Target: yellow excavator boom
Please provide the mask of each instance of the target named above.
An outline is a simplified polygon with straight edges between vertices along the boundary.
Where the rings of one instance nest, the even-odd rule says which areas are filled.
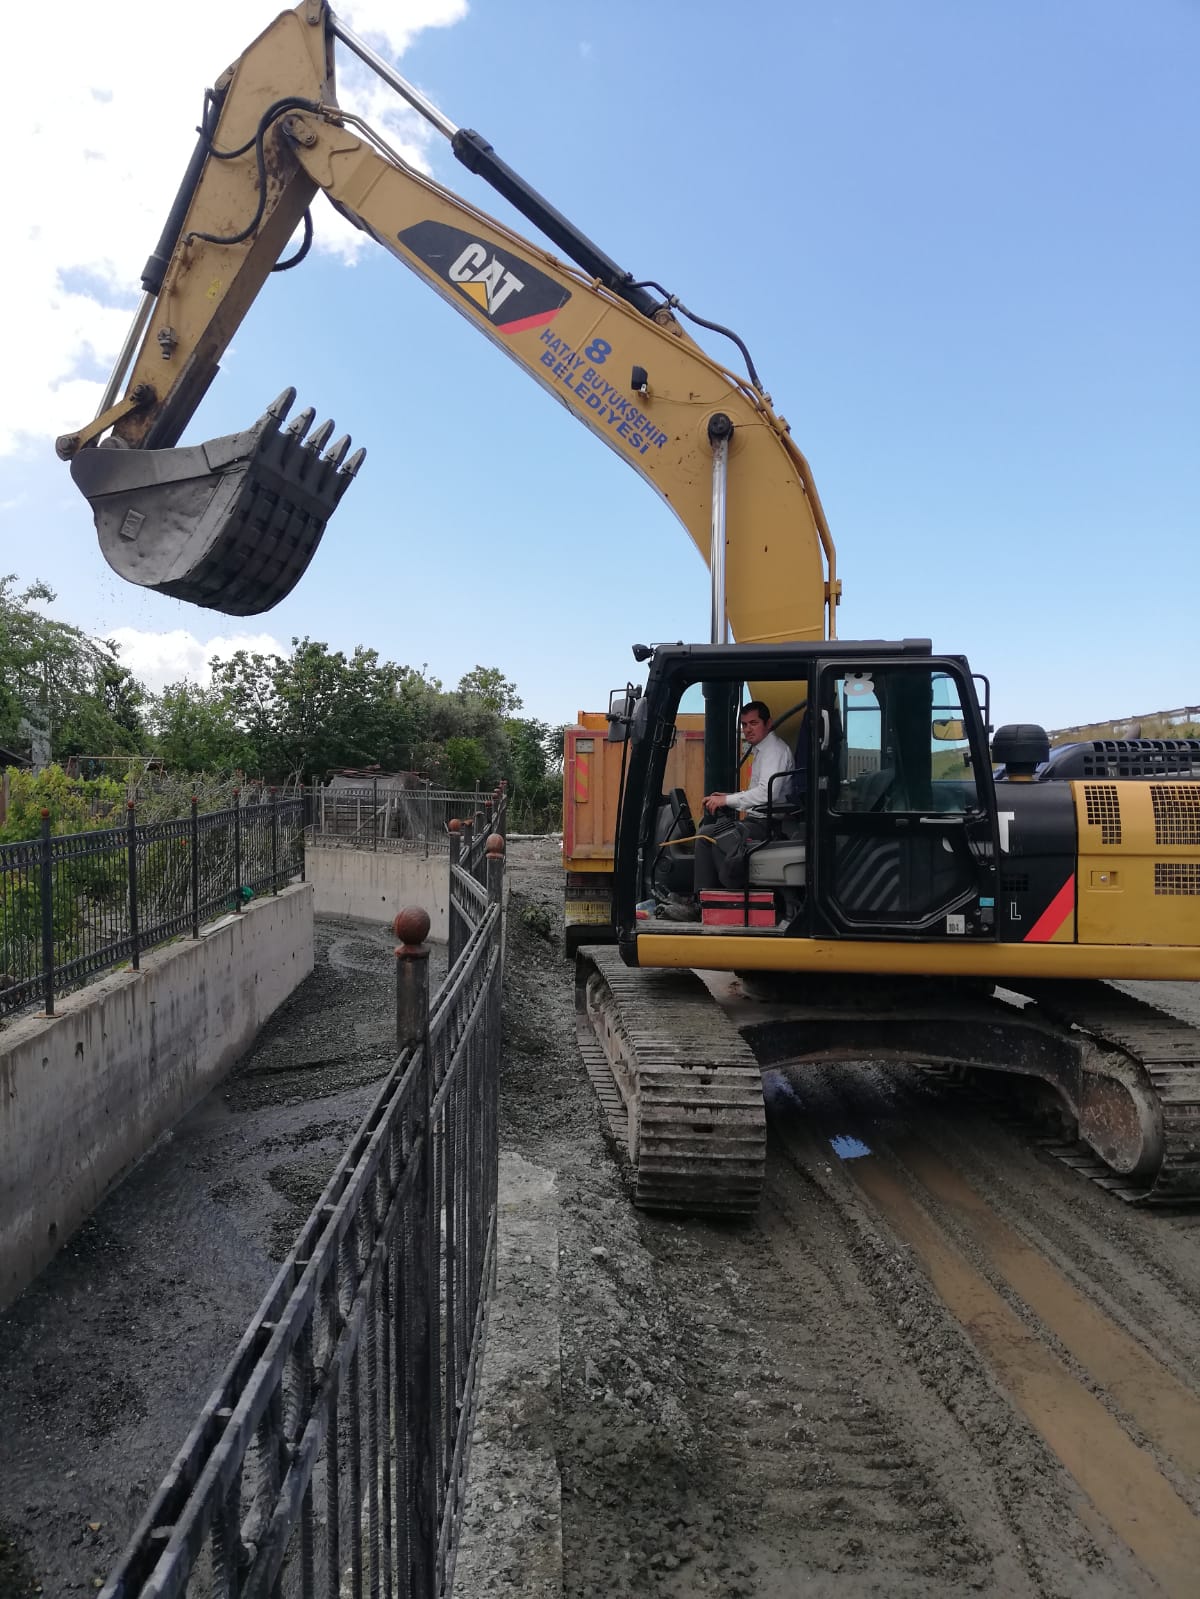
[[[200,146],[144,283],[148,294],[123,400],[111,391],[96,423],[59,443],[94,511],[105,559],[125,578],[234,615],[266,610],[290,591],[311,559],[331,513],[361,462],[344,439],[327,449],[331,424],[313,434],[311,411],[284,425],[293,394],[286,390],[251,430],[182,450],[173,448],[214,377],[223,351],[319,191],[469,320],[645,479],[674,510],[705,560],[722,566],[724,611],[737,640],[763,642],[831,637],[838,590],[833,543],[807,463],[758,382],[721,366],[683,332],[677,300],[645,292],[503,165],[479,135],[456,128],[422,102],[459,157],[526,208],[545,231],[578,246],[583,266],[568,264],[417,171],[335,101],[332,45],[338,36],[408,89],[321,4],[306,1],[275,19],[219,81],[208,102]],[[720,457],[721,519],[714,515],[714,447]]]

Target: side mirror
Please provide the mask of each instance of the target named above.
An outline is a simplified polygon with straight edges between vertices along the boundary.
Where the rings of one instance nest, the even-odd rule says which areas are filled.
[[[936,720],[932,721],[932,736],[935,741],[952,742],[960,742],[966,738],[965,724],[962,718]]]
[[[640,690],[631,686],[624,690],[615,690],[610,693],[608,710],[606,714],[608,725],[605,741],[609,743],[623,743],[629,739],[631,723],[637,705],[642,704]]]

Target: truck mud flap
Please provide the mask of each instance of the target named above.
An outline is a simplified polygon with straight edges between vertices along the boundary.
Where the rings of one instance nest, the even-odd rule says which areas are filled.
[[[345,435],[325,450],[334,425],[327,421],[309,433],[315,412],[306,408],[286,428],[282,427],[296,393],[289,387],[250,429],[193,446],[155,450],[130,449],[108,443],[81,451],[71,462],[71,475],[92,508],[102,553],[115,572],[127,581],[230,615],[251,615],[270,610],[292,590],[311,562],[328,520],[365,458],[362,448],[346,459],[351,440]]]

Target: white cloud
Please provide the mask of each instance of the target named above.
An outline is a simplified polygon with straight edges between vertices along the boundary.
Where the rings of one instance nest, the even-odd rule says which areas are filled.
[[[220,635],[203,642],[185,629],[157,632],[122,626],[107,635],[118,646],[121,660],[145,686],[158,694],[168,684],[186,679],[206,685],[211,677],[209,663],[212,658],[228,659],[240,649],[250,653],[290,655],[290,647],[268,633],[239,633]]]
[[[195,142],[203,92],[279,12],[278,0],[209,0],[203,11],[172,4],[155,7],[152,26],[130,27],[90,0],[70,0],[54,8],[53,74],[23,69],[10,74],[6,95],[11,125],[23,130],[28,148],[9,164],[6,186],[6,298],[19,313],[6,319],[5,370],[21,376],[0,395],[0,457],[65,431],[93,415],[137,300],[141,270],[155,242]],[[468,0],[354,0],[338,7],[339,16],[386,58],[397,59],[422,29],[451,25],[466,15]],[[425,152],[436,135],[340,44],[337,48],[340,101],[369,120],[405,158],[425,167]],[[11,58],[31,67],[47,50],[46,12],[27,6],[14,13],[9,37]],[[323,202],[313,208],[317,245],[352,260],[364,239]]]

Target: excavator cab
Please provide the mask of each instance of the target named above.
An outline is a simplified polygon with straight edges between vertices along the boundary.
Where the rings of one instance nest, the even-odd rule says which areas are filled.
[[[657,651],[634,729],[617,859],[617,921],[629,955],[629,912],[644,888],[644,874],[661,854],[658,796],[678,703],[692,682],[735,679],[753,685],[754,696],[783,707],[804,684],[808,695],[773,719],[773,728],[793,746],[793,768],[772,780],[765,816],[767,836],[748,850],[746,893],[774,895],[778,936],[816,940],[995,940],[997,812],[989,758],[986,720],[968,664],[962,657],[933,656],[927,641],[869,644],[828,642],[785,646],[667,646]],[[654,964],[654,946],[641,939],[636,963]]]

